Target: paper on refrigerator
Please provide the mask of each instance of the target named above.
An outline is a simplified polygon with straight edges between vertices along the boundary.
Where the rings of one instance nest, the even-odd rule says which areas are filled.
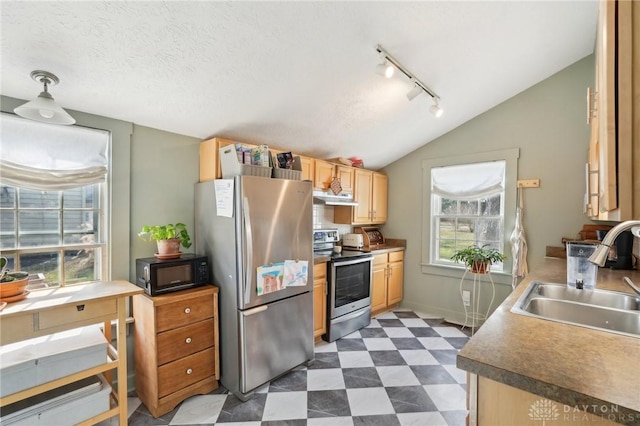
[[[303,286],[307,285],[308,279],[308,261],[290,260],[286,260],[284,263],[284,287],[297,286]]]
[[[217,216],[226,217],[233,217],[233,208],[234,186],[234,179],[216,179],[214,183],[216,200],[216,212]]]
[[[274,263],[275,264],[261,266],[257,268],[257,281],[256,290],[258,296],[281,290],[285,288],[283,284],[284,262]]]

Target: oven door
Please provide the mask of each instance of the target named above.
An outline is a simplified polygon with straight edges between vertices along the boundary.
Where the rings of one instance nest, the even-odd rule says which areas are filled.
[[[369,256],[341,260],[337,260],[330,262],[329,278],[329,286],[330,286],[328,306],[329,319],[333,319],[370,305],[370,301],[373,257]]]

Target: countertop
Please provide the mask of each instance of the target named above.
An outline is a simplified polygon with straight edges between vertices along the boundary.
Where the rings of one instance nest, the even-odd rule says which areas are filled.
[[[630,424],[640,424],[640,338],[626,336],[514,314],[509,310],[533,280],[548,282],[566,283],[566,260],[546,258],[542,266],[528,276],[485,322],[458,354],[457,361],[458,368],[564,404],[600,415],[599,407],[617,405],[622,418],[631,418]],[[622,281],[622,276],[628,276],[636,283],[640,283],[640,271],[628,271],[599,268],[597,288],[632,293],[631,289]]]
[[[367,247],[360,250],[364,253],[370,253],[374,255],[387,253],[390,252],[401,251],[406,249],[406,240],[396,239],[386,239],[384,246]],[[330,262],[332,256],[314,256],[314,264]]]

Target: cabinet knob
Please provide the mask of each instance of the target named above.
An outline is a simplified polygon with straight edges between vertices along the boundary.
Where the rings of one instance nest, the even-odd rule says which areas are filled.
[[[194,371],[190,368],[189,367],[186,371],[187,376],[188,375],[191,375],[193,372]]]
[[[193,340],[189,337],[185,339],[185,342],[188,344],[190,344],[192,341]]]
[[[188,314],[192,311],[191,310],[188,306],[187,308],[185,308],[184,312],[186,313],[184,314]]]

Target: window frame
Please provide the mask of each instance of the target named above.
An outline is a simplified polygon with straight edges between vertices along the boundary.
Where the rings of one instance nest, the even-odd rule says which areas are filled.
[[[448,265],[432,262],[431,253],[433,249],[432,236],[432,203],[431,180],[431,169],[438,167],[491,162],[505,160],[505,184],[503,206],[504,217],[502,241],[506,258],[503,264],[502,271],[492,271],[496,279],[496,283],[507,284],[511,283],[510,279],[513,261],[512,260],[509,237],[515,225],[517,186],[517,173],[519,153],[518,147],[511,149],[474,153],[458,156],[444,157],[422,160],[422,178],[423,192],[422,215],[422,242],[421,269],[422,273],[460,278],[464,272],[464,268],[454,264]]]
[[[34,190],[22,187],[6,185],[16,190],[14,203],[14,207],[4,208],[5,211],[13,210],[14,222],[13,232],[15,244],[14,248],[2,248],[3,255],[14,257],[14,269],[19,270],[26,270],[20,264],[20,255],[37,253],[58,254],[58,283],[47,287],[51,288],[62,287],[90,282],[107,280],[109,274],[107,258],[109,242],[106,219],[109,211],[107,178],[102,182],[91,184],[85,186],[96,186],[98,193],[98,207],[89,209],[83,208],[77,208],[65,209],[63,190],[40,191],[55,194],[59,201],[57,207],[44,207],[40,208],[28,207],[20,208],[20,190]],[[27,245],[21,247],[20,240],[20,211],[24,212],[39,211],[58,212],[59,229],[57,233],[50,233],[58,236],[58,243],[38,246]],[[85,244],[65,243],[65,230],[64,225],[65,211],[92,211],[97,214],[97,241]],[[94,261],[94,269],[96,273],[96,279],[88,281],[70,283],[66,276],[66,251],[82,249],[93,249],[97,255]],[[32,288],[29,290],[44,288],[44,286]]]

